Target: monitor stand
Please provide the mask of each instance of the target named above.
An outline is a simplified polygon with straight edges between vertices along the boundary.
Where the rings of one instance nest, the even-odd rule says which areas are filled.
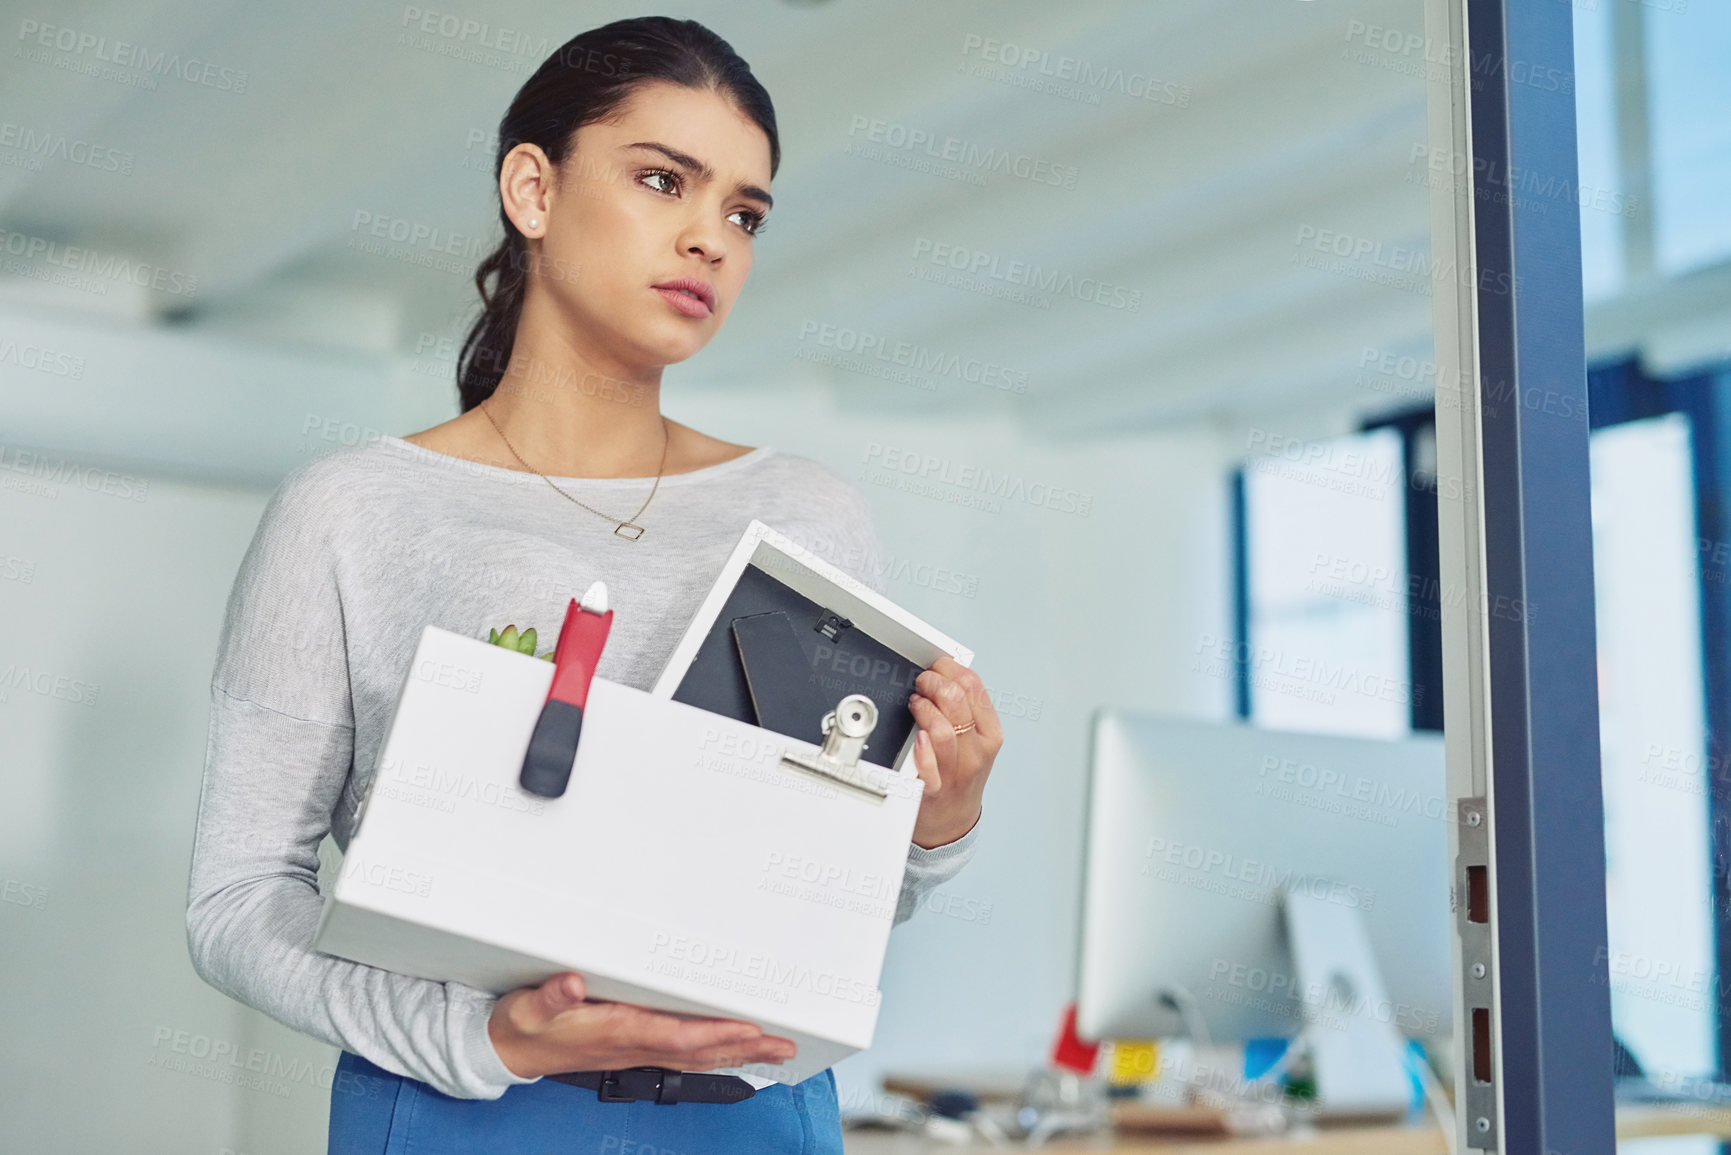
[[[1411,1092],[1405,1061],[1406,1043],[1395,1025],[1394,1007],[1387,996],[1358,908],[1330,900],[1353,892],[1316,879],[1297,888],[1287,887],[1283,892],[1284,924],[1309,1038],[1319,1114],[1328,1117],[1401,1117],[1408,1112]]]

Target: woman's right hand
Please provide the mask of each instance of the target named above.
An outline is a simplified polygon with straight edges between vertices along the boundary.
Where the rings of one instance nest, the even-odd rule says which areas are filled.
[[[702,1071],[754,1063],[778,1064],[792,1058],[797,1049],[791,1040],[767,1034],[750,1022],[713,1018],[687,1019],[624,1003],[586,1001],[586,986],[580,974],[568,971],[553,976],[537,987],[522,987],[498,998],[487,1026],[494,1048],[506,1067],[522,1079],[572,1071],[609,1070],[652,1065],[681,1071]]]

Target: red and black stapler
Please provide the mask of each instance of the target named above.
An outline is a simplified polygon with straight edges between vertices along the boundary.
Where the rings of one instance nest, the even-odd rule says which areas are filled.
[[[566,790],[576,756],[588,690],[607,639],[613,615],[608,607],[605,583],[596,580],[580,599],[571,599],[554,653],[554,677],[527,749],[520,776],[520,784],[527,792],[546,798],[559,798]]]

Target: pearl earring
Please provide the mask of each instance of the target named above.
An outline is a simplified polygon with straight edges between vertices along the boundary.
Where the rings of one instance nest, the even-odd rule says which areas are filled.
[[[531,218],[528,223],[529,227],[533,228],[538,227],[538,219]]]

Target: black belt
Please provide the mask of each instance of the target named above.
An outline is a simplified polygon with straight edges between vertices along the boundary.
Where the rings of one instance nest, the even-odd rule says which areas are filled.
[[[687,1102],[732,1103],[754,1096],[757,1089],[745,1079],[733,1076],[678,1071],[648,1066],[616,1070],[567,1072],[547,1075],[551,1079],[594,1090],[600,1102],[628,1102],[650,1099],[662,1105]]]

